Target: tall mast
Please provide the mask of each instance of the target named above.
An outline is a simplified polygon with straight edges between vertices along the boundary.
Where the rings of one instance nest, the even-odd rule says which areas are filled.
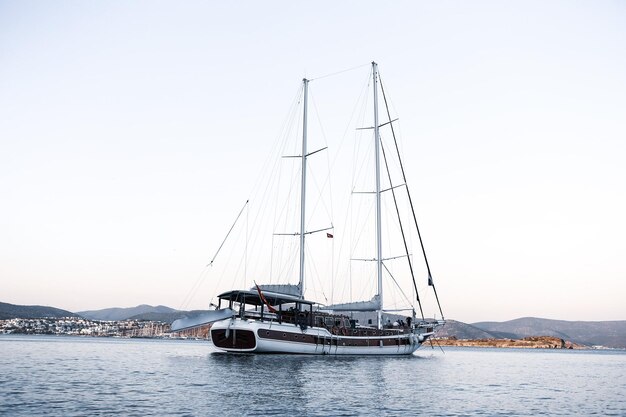
[[[304,272],[305,250],[305,216],[306,184],[306,168],[307,146],[307,123],[308,89],[309,80],[305,78],[303,80],[304,99],[303,108],[303,133],[302,140],[301,169],[301,202],[300,225],[300,257],[299,280],[300,298],[304,298]]]
[[[378,316],[378,328],[382,329],[383,288],[382,281],[382,242],[381,219],[381,202],[380,179],[380,141],[378,115],[378,103],[377,80],[378,75],[376,62],[372,62],[374,105],[374,129],[375,151],[375,165],[376,187],[376,222],[377,270],[379,308],[377,312]]]

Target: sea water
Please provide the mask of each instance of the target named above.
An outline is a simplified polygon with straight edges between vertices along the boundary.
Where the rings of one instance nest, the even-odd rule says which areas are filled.
[[[487,416],[530,415],[626,415],[626,351],[531,350],[486,348],[445,348],[444,352],[424,346],[412,357],[351,357],[280,355],[235,355],[219,353],[206,341],[157,340],[3,335],[0,339],[0,416],[234,416],[244,415],[325,416],[374,415],[404,416],[425,415],[483,415]]]

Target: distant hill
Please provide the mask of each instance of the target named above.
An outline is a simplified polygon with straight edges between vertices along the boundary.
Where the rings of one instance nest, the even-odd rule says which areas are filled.
[[[21,318],[25,319],[51,317],[55,318],[68,317],[80,317],[77,314],[64,310],[47,306],[42,306],[36,305],[30,306],[9,304],[0,302],[0,320],[4,320],[16,318]]]
[[[437,331],[437,337],[455,337],[458,339],[493,339],[516,338],[513,334],[495,331],[488,331],[481,329],[476,326],[453,320],[447,320],[444,327]]]
[[[198,310],[186,311],[172,310],[172,312],[150,312],[144,313],[129,317],[129,319],[134,320],[138,320],[159,321],[168,323],[172,323],[173,321],[187,316],[192,315],[203,313],[209,310]]]
[[[532,336],[553,336],[584,345],[600,345],[615,348],[626,348],[626,320],[618,321],[566,321],[527,317],[503,322],[483,322],[475,323],[471,325],[490,333],[499,332],[514,335],[514,339]]]
[[[162,305],[156,306],[157,307],[143,304],[135,307],[125,308],[110,308],[99,310],[82,311],[77,313],[81,316],[93,320],[100,320],[111,321],[131,319],[156,320],[160,319],[148,318],[148,315],[166,315],[180,312],[176,310]]]
[[[177,319],[193,314],[205,312],[200,310],[186,311],[176,310],[166,306],[158,305],[160,306],[140,305],[135,307],[125,308],[110,308],[99,310],[95,310],[83,311],[75,313],[61,309],[45,306],[32,306],[16,305],[0,302],[0,320],[16,318],[25,318],[23,319],[50,317],[58,318],[65,317],[81,317],[92,320],[115,321],[131,319],[132,320],[143,320],[169,322],[170,323]]]

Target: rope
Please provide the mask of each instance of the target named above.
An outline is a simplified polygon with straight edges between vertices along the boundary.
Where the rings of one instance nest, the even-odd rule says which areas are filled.
[[[442,310],[434,284],[431,273],[425,250],[415,213],[413,204],[407,183],[405,173],[400,154],[393,125],[393,123],[390,123],[393,138],[403,178],[403,182],[405,183],[408,197],[415,225],[420,243],[426,266],[428,273],[428,277],[429,285],[432,286],[441,315],[443,320],[444,316]],[[382,91],[388,117],[390,121],[392,120],[389,111],[389,109],[383,86],[382,79],[380,79],[381,91]]]
[[[331,73],[317,77],[309,79],[309,82],[329,77],[344,73],[350,71],[358,69],[366,66],[370,66],[372,64],[370,63],[366,63],[368,64],[364,64],[346,69]]]

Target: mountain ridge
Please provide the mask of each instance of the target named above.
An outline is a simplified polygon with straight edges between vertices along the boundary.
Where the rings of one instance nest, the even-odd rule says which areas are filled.
[[[501,332],[513,334],[520,338],[539,335],[546,336],[553,336],[588,346],[599,345],[610,347],[626,348],[626,320],[602,321],[572,321],[548,319],[532,317],[524,317],[502,322],[482,322],[472,323],[472,326],[488,332]]]
[[[34,305],[18,305],[0,302],[0,320],[3,320],[15,318],[22,318],[27,319],[49,317],[59,318],[66,317],[80,317],[76,314],[69,311],[48,306]]]
[[[147,314],[172,314],[180,311],[163,305],[153,306],[146,304],[142,304],[137,306],[124,308],[120,307],[107,308],[98,310],[90,310],[76,312],[81,316],[93,320],[114,321],[132,319],[146,320],[140,317]]]
[[[626,348],[626,320],[598,321],[572,321],[548,319],[533,317],[524,317],[502,322],[488,321],[469,323],[453,320],[448,320],[445,326],[437,332],[437,337],[453,337],[459,339],[521,339],[533,336],[551,336],[588,346],[599,345],[614,348]],[[122,308],[118,307],[95,310],[80,311],[75,313],[69,311],[47,306],[24,306],[0,302],[0,319],[57,317],[81,317],[93,320],[109,321],[134,320],[146,320],[166,322],[170,323],[179,318],[200,312],[200,310],[186,311],[178,310],[162,305],[154,306],[143,304],[134,307]]]

